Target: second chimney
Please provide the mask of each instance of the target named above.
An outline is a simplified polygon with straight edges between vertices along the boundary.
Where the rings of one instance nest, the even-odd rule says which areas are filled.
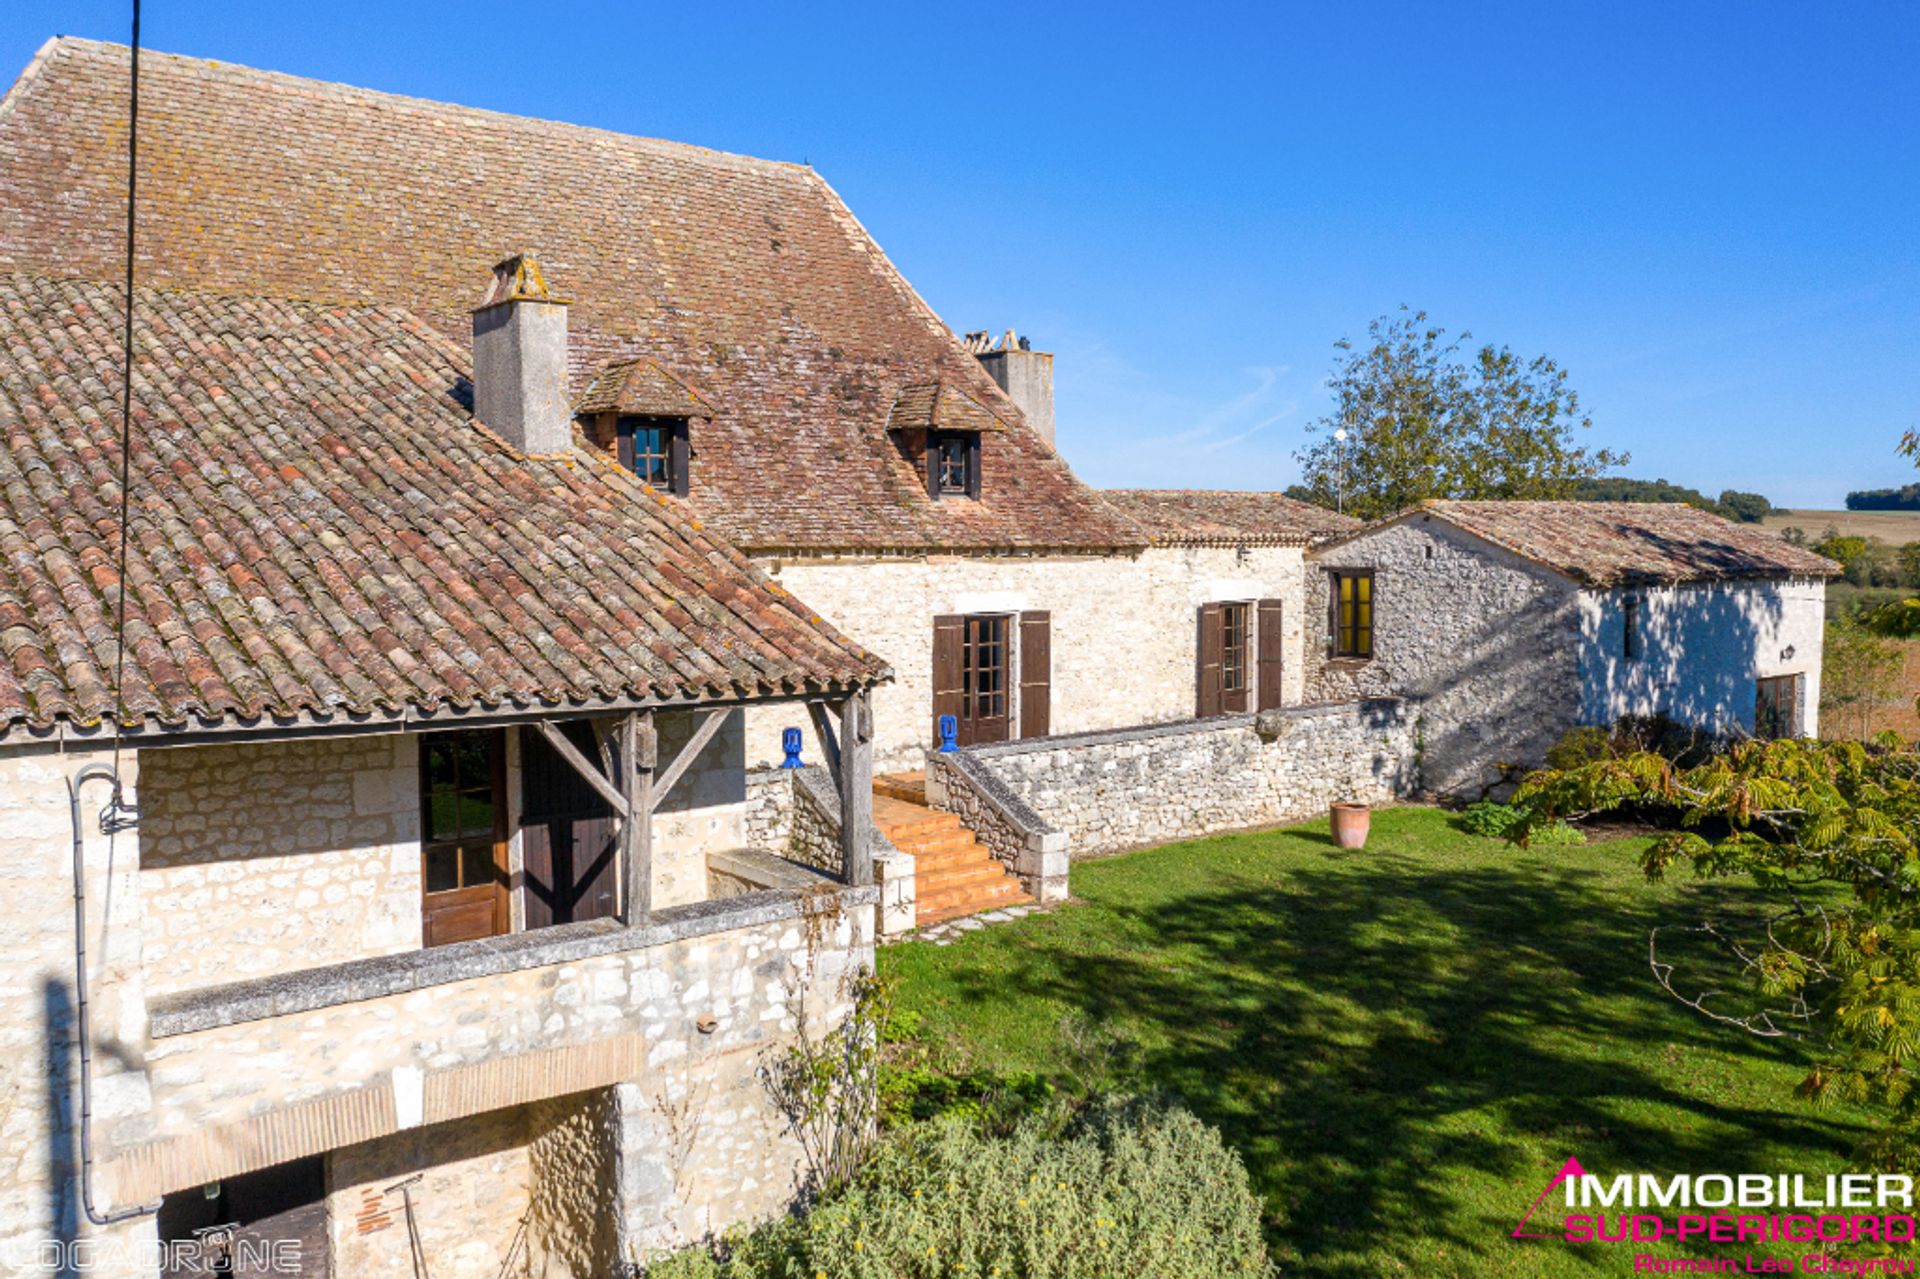
[[[565,453],[572,441],[572,415],[567,382],[567,303],[551,295],[536,260],[522,253],[496,265],[492,286],[471,319],[475,417],[518,451],[529,454]]]
[[[989,347],[984,334],[970,334],[968,343],[985,369],[1021,411],[1028,425],[1052,448],[1055,441],[1052,370],[1053,354],[1032,350],[1029,339],[1017,337],[1010,328],[996,345]]]

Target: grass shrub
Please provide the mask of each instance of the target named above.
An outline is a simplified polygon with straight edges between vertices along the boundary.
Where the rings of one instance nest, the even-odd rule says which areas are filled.
[[[956,1116],[903,1128],[887,1138],[852,1186],[818,1205],[806,1216],[785,1219],[729,1242],[721,1256],[700,1249],[656,1263],[646,1272],[650,1279],[763,1279],[794,1275],[830,1279],[1183,1279],[1193,1276],[1266,1276],[1272,1273],[1262,1235],[1261,1207],[1238,1155],[1226,1148],[1217,1131],[1181,1109],[1151,1100],[1099,1102],[1070,1119],[1030,1114],[1001,1136]]]

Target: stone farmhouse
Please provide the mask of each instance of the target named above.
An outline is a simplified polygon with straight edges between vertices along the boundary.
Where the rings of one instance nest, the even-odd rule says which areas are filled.
[[[13,272],[0,278],[0,629],[0,876],[0,1255],[5,1273],[170,1273],[152,1245],[237,1221],[246,1241],[299,1239],[309,1274],[408,1274],[417,1251],[438,1275],[498,1275],[516,1248],[553,1274],[603,1275],[638,1249],[682,1242],[790,1203],[802,1172],[797,1142],[756,1076],[769,1046],[842,1017],[842,977],[872,960],[870,692],[886,669],[617,464],[573,438],[563,382],[516,358],[564,316],[519,261],[505,264],[473,321],[478,386],[463,349],[405,310],[174,289],[138,291],[124,697],[115,708],[121,287]],[[847,808],[831,876],[750,848],[744,711],[777,703],[819,720]],[[474,420],[467,400],[495,405],[499,431]],[[92,1260],[57,1249],[85,1235]]]
[[[753,1074],[788,1036],[841,1015],[844,976],[870,961],[875,934],[1065,893],[1068,856],[1301,817],[1333,803],[1493,785],[1569,725],[1650,708],[1748,732],[1812,731],[1825,562],[1685,508],[1439,503],[1370,526],[1272,494],[1092,490],[1054,450],[1050,355],[946,327],[812,169],[171,56],[142,55],[138,326],[124,705],[115,708],[120,311],[128,51],[64,37],[45,46],[0,104],[0,725],[0,870],[15,888],[1,914],[0,1249],[49,1238],[181,1238],[218,1223],[309,1238],[326,1274],[403,1272],[417,1250],[436,1275],[496,1275],[518,1249],[554,1274],[603,1274],[618,1260],[781,1209],[805,1169]],[[75,967],[70,863],[77,855],[91,955]]]

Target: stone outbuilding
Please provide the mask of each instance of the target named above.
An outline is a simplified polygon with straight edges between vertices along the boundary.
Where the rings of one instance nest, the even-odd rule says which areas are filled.
[[[1405,696],[1413,709],[1421,784],[1436,792],[1474,796],[1540,763],[1547,748],[1573,725],[1610,725],[1625,715],[1663,715],[1714,734],[1816,735],[1826,582],[1839,566],[1764,532],[1685,505],[1558,501],[1433,501],[1325,542],[1309,551],[1310,598],[1324,601],[1320,634],[1306,647],[1308,699],[1337,700],[1372,694]]]

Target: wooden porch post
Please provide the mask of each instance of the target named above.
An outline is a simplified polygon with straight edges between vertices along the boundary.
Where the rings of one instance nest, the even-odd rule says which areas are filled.
[[[855,690],[840,705],[840,717],[838,782],[841,811],[841,845],[846,877],[849,884],[864,885],[874,882],[871,850],[873,729],[869,692]]]
[[[652,712],[630,712],[621,723],[621,754],[626,765],[623,781],[629,815],[622,829],[624,920],[629,927],[649,922],[651,909],[652,818],[654,805],[653,783],[657,759],[657,733]]]

